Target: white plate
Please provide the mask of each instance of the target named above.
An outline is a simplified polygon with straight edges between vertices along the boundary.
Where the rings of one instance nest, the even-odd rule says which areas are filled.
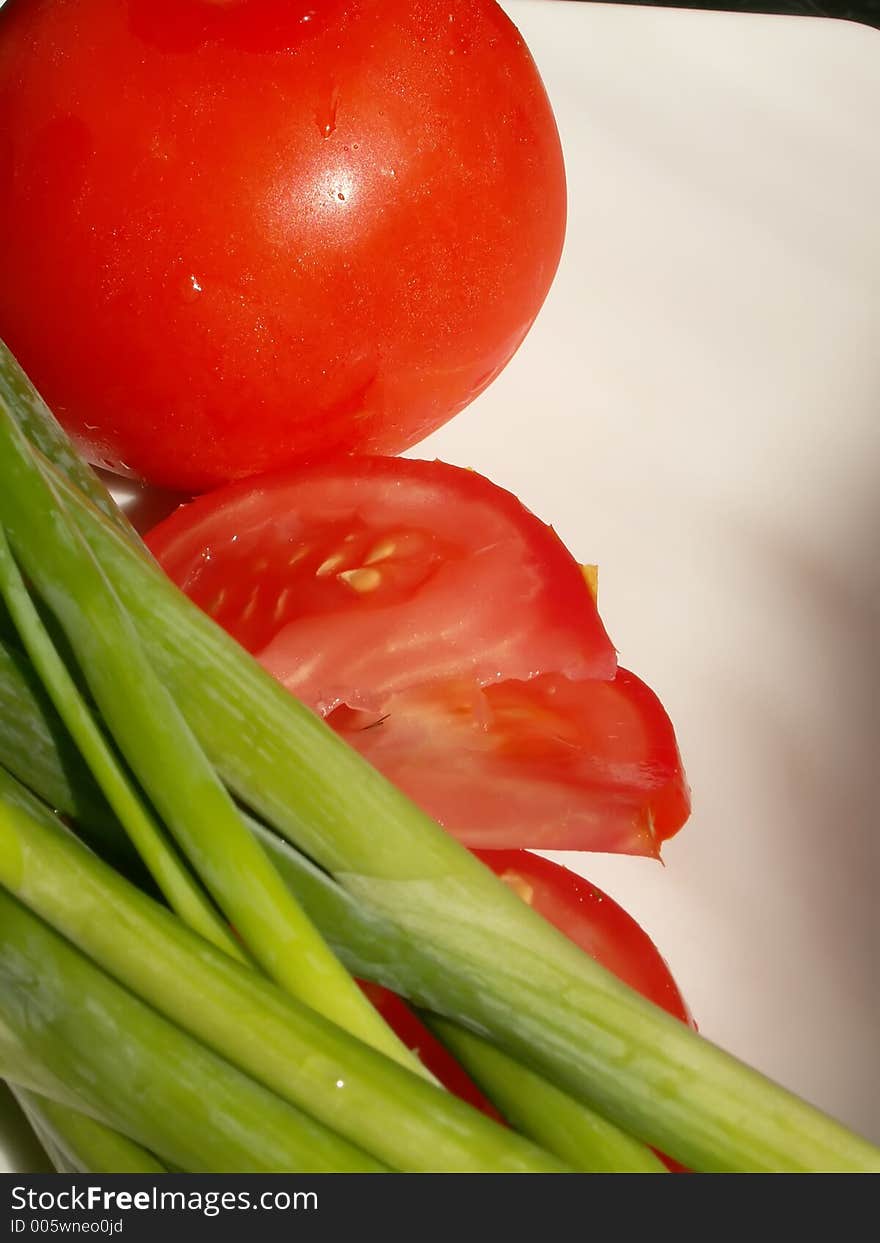
[[[639,917],[667,956],[704,1033],[868,1135],[880,1141],[880,1078],[875,1074],[880,1002],[875,961],[880,939],[880,854],[875,823],[875,769],[880,753],[880,580],[876,553],[880,462],[880,169],[880,34],[863,26],[818,20],[512,0],[507,5],[533,50],[555,107],[565,148],[570,190],[570,220],[564,260],[547,304],[522,350],[488,392],[415,452],[478,468],[511,489],[555,527],[581,559],[600,562],[600,606],[622,659],[660,692],[676,724],[694,792],[694,818],[665,852],[667,866],[609,856],[565,857]],[[7,1110],[6,1169],[31,1169]]]

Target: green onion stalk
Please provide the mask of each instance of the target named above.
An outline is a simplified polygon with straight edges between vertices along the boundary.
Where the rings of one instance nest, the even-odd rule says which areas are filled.
[[[17,1089],[14,1094],[23,1112],[59,1173],[97,1173],[156,1174],[166,1172],[165,1167],[144,1148],[92,1118],[57,1102],[25,1089]]]
[[[148,876],[128,838],[119,825],[79,751],[54,708],[30,662],[11,635],[5,638],[0,627],[0,762],[24,783],[31,785],[49,805],[62,811],[86,832],[89,844],[115,866],[144,885],[149,883]]]
[[[482,1036],[626,1132],[697,1170],[878,1170],[880,1155],[875,1147],[658,1010],[573,946],[266,674],[259,665],[181,594],[139,550],[96,483],[84,488],[68,442],[9,355],[0,358],[0,504],[13,551],[42,598],[64,615],[67,593],[82,591],[78,578],[60,587],[55,524],[30,522],[38,472],[48,489],[39,498],[84,540],[162,687],[232,795],[328,873],[364,910],[393,927],[406,947],[407,965],[387,963],[385,981],[424,1008]],[[101,703],[108,726],[119,744],[126,725]]]
[[[236,940],[165,834],[164,829],[122,765],[67,668],[33,602],[0,525],[0,592],[37,672],[80,751],[87,760],[140,855],[171,907],[191,926],[232,956],[245,959]]]
[[[436,1015],[422,1012],[421,1017],[436,1037],[443,1043],[512,1126],[580,1172],[660,1173],[667,1168],[650,1149],[477,1034]],[[389,986],[393,984],[411,996],[415,978],[407,973],[408,949],[396,926],[370,913],[329,876],[255,820],[249,819],[250,828],[263,842],[293,892],[346,966],[356,975]]]

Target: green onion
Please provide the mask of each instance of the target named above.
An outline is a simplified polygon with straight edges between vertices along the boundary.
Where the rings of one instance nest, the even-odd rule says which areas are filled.
[[[249,820],[251,830],[258,836],[280,872],[308,913],[348,967],[357,975],[377,981],[419,1001],[422,970],[418,950],[392,922],[358,903],[325,873],[257,822]],[[565,1096],[560,1100],[556,1089],[544,1082],[543,1088],[548,1095],[540,1105],[549,1126],[564,1136],[567,1118],[574,1105]],[[584,1145],[584,1137],[574,1133],[580,1160],[575,1161],[570,1148],[563,1153],[558,1151],[559,1141],[548,1140],[545,1130],[542,1142],[577,1168],[584,1168],[585,1154],[593,1151]],[[603,1153],[608,1154],[608,1141],[620,1136],[625,1151],[632,1142],[616,1129],[613,1136],[593,1134],[593,1140],[601,1139],[601,1145],[593,1154],[595,1164],[601,1162]],[[7,700],[25,710],[26,703],[7,678],[6,687]],[[620,1169],[627,1157],[619,1153],[608,1164]],[[577,1126],[590,1128],[590,1113],[577,1119]],[[512,1120],[527,1130],[521,1118],[513,1118],[514,1107],[508,1104]],[[477,1079],[481,1078],[475,1066],[464,1060]],[[496,1102],[505,1113],[503,1101],[497,1098]],[[485,1053],[491,1046],[481,1041]],[[5,685],[0,677],[0,696]]]
[[[509,1122],[520,1131],[582,1172],[667,1173],[665,1166],[653,1152],[583,1105],[473,1033],[436,1016],[422,1015],[427,1026],[453,1054]]]
[[[143,880],[145,875],[126,835],[121,832],[112,812],[55,710],[26,655],[0,635],[0,763],[51,806],[65,813],[86,829],[88,842],[114,865]]]
[[[423,1013],[423,1021],[448,1048],[497,1108],[515,1128],[580,1172],[666,1172],[663,1163],[646,1147],[479,1036],[437,1016]],[[288,884],[342,961],[356,974],[406,993],[412,984],[407,945],[394,926],[363,909],[341,886],[258,823],[250,820],[251,829],[260,837]]]
[[[447,1047],[492,1102],[515,1128],[580,1172],[665,1172],[666,1167],[647,1147],[477,1035],[443,1019],[423,1012],[421,1018]],[[407,994],[413,985],[412,966],[406,942],[395,926],[364,909],[334,880],[255,820],[248,823],[273,858],[278,869],[326,939],[352,973]]]
[[[479,1172],[553,1172],[564,1168],[560,1163],[419,1076],[359,1041],[191,932],[175,916],[129,884],[84,848],[35,798],[0,769],[0,883],[95,962],[174,1023],[280,1095],[395,1169]]]
[[[93,1119],[66,1106],[24,1089],[18,1089],[14,1093],[21,1108],[53,1162],[57,1172],[78,1173],[143,1173],[152,1174],[165,1172],[165,1168],[144,1148]]]
[[[192,927],[228,953],[244,961],[242,952],[226,926],[169,841],[162,827],[113,752],[55,647],[27,591],[0,524],[0,591],[37,672],[63,720],[144,862],[171,906]]]
[[[382,1168],[374,1161],[191,1039],[106,975],[6,893],[0,889],[0,1068],[7,1079],[90,1115],[179,1168],[191,1172],[371,1172]]]

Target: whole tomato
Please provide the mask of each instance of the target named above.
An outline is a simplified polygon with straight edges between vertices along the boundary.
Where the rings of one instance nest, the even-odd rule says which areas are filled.
[[[520,345],[547,292],[559,259],[565,224],[565,177],[554,117],[534,63],[518,32],[493,0],[11,0],[0,11],[0,332],[90,460],[155,484],[194,490],[284,464],[356,451],[398,453],[457,412],[488,384]]]

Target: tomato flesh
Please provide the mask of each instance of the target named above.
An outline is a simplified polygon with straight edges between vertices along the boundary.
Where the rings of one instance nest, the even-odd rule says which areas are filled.
[[[661,843],[681,828],[690,811],[689,792],[671,722],[654,693],[632,673],[620,668],[613,681],[571,680],[557,674],[543,674],[526,682],[511,680],[481,688],[465,682],[420,688],[390,698],[379,716],[339,709],[329,717],[330,724],[354,747],[425,810],[470,847],[522,846],[564,850],[596,850],[658,856]]]
[[[284,465],[354,451],[395,453],[414,443],[473,399],[507,363],[534,320],[557,268],[565,226],[565,179],[557,129],[541,80],[521,36],[492,0],[27,0],[0,10],[0,333],[90,461],[167,488],[196,491]]]
[[[219,490],[184,506],[147,536],[147,543],[172,579],[302,700],[324,715],[340,704],[369,711],[381,709],[390,697],[410,688],[465,676],[477,686],[550,668],[574,677],[611,678],[617,659],[577,563],[554,534],[511,495],[474,472],[437,462],[365,457],[303,471],[285,472]]]

